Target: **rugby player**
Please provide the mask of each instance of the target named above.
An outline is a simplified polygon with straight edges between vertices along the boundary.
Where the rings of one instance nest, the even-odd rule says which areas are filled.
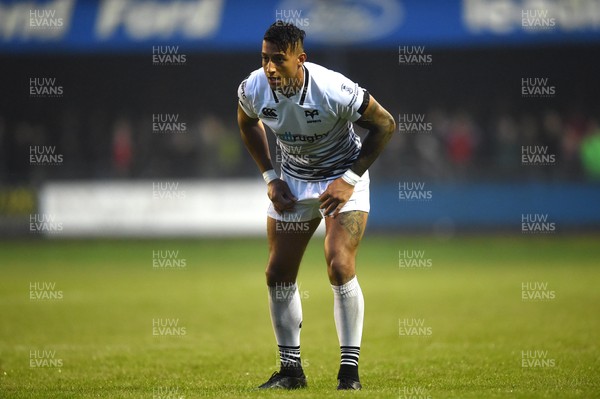
[[[266,181],[270,205],[267,211],[267,231],[269,254],[266,272],[271,320],[279,350],[280,370],[258,388],[276,388],[295,389],[307,386],[300,356],[300,332],[302,324],[302,310],[296,279],[303,254],[311,237],[324,217],[326,226],[324,248],[327,270],[334,297],[334,317],[341,353],[340,367],[337,377],[339,390],[361,390],[358,368],[364,313],[364,299],[355,271],[355,258],[366,225],[369,209],[369,168],[384,148],[395,130],[395,120],[367,91],[341,74],[309,62],[303,47],[305,32],[294,25],[277,21],[265,33],[262,44],[262,67],[252,72],[239,86],[237,118],[243,141]],[[277,175],[273,168],[264,125],[274,132],[282,157],[281,174]],[[354,131],[353,122],[369,131],[363,142]]]

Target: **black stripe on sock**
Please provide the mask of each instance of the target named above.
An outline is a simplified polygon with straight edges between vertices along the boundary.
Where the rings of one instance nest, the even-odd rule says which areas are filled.
[[[300,350],[300,346],[295,346],[295,347],[279,345],[280,367],[280,374],[284,375],[297,377],[303,375],[303,371],[301,363]]]
[[[340,349],[341,353],[340,362],[341,367],[345,366],[352,367],[358,367],[359,358],[360,354],[360,347],[348,346],[341,346]]]

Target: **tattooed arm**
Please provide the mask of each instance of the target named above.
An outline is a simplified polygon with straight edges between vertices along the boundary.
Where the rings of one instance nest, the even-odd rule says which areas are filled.
[[[395,122],[392,116],[371,96],[369,104],[362,116],[355,123],[359,126],[368,130],[368,134],[363,141],[360,153],[357,159],[350,169],[361,177],[377,158],[391,138],[396,128]]]
[[[368,134],[364,140],[358,157],[350,169],[361,177],[377,158],[387,144],[395,130],[396,125],[392,116],[371,96],[369,104],[360,119],[356,120],[356,124],[368,130]],[[343,179],[339,178],[332,182],[319,198],[321,202],[321,207],[326,215],[332,214],[335,218],[343,206],[350,198],[355,187],[345,182]]]

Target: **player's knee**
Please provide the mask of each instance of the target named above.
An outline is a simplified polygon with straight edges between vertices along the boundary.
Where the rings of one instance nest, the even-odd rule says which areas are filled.
[[[342,254],[332,255],[327,261],[328,269],[328,274],[330,282],[335,285],[343,285],[353,277],[355,273],[354,261],[355,260],[351,258]]]
[[[279,282],[279,273],[278,273],[268,266],[267,265],[267,269],[265,271],[266,282],[268,286],[273,286],[277,283]]]
[[[265,271],[266,281],[268,286],[275,286],[276,284],[287,283],[291,283],[295,282],[295,276],[282,265],[274,263],[269,263]]]

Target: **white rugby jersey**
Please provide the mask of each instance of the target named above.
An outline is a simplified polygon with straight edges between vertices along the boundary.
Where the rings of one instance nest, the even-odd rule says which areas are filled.
[[[271,89],[262,67],[254,71],[239,85],[238,96],[240,106],[250,118],[258,118],[274,132],[281,152],[281,168],[287,174],[297,179],[311,181],[331,179],[339,177],[354,163],[360,151],[361,143],[359,136],[355,133],[351,122],[358,120],[368,105],[369,93],[341,74],[312,63],[304,62],[304,86],[295,94],[289,97]]]

